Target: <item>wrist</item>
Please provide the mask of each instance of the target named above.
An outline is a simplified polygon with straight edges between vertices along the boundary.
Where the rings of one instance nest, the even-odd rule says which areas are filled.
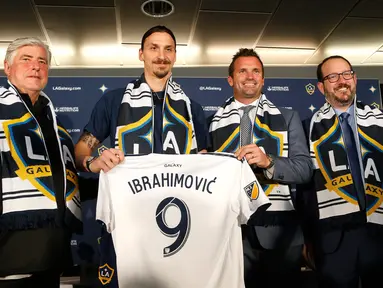
[[[93,161],[94,162],[97,158],[98,157],[90,156],[85,159],[85,164],[84,166],[86,171],[88,172],[92,172],[91,167],[90,167]]]
[[[269,154],[266,155],[268,160],[269,160],[269,164],[265,167],[265,169],[269,169],[273,167],[274,165],[274,160],[273,156],[272,156]]]

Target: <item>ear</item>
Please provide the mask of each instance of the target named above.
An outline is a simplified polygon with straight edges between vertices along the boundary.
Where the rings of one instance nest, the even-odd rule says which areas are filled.
[[[232,87],[233,87],[233,78],[230,76],[228,76],[227,80],[229,85]]]
[[[6,60],[4,60],[4,71],[7,76],[9,76],[10,72],[10,66]]]
[[[139,52],[139,59],[140,61],[144,61],[143,52],[143,51],[140,47]]]
[[[264,80],[265,80],[263,76],[260,82],[262,85],[262,89],[264,85]]]
[[[324,83],[323,82],[319,82],[318,81],[317,86],[320,92],[324,95]]]

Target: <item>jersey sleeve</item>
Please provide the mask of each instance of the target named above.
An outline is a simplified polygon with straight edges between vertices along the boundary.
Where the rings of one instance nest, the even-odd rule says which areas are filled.
[[[109,183],[107,175],[101,170],[99,180],[99,186],[97,199],[96,212],[96,220],[102,221],[105,225],[106,231],[110,234],[114,229],[114,217],[112,203],[110,195]]]
[[[241,164],[241,189],[239,194],[240,212],[239,219],[241,224],[246,224],[249,219],[253,213],[266,210],[271,204],[269,199],[265,194],[261,186],[255,176],[247,161],[243,161]]]

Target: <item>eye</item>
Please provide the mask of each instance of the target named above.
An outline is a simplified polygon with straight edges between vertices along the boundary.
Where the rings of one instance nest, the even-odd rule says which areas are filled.
[[[330,74],[329,76],[328,74],[328,79],[332,80],[337,78],[339,76],[336,74]]]

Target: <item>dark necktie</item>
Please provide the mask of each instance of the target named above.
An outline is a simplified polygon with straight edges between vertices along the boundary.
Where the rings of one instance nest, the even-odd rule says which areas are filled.
[[[355,195],[357,197],[359,204],[361,210],[365,210],[366,207],[365,192],[363,181],[361,174],[361,170],[356,143],[353,131],[351,127],[348,122],[348,118],[350,114],[346,112],[339,115],[341,127],[343,132],[343,136],[347,152],[351,173],[353,179],[354,185],[354,190],[356,191]]]
[[[249,113],[254,107],[250,105],[249,106],[245,106],[240,108],[243,112],[240,123],[240,133],[241,141],[240,145],[243,146],[247,145],[252,143],[252,125],[251,120],[249,116]]]

